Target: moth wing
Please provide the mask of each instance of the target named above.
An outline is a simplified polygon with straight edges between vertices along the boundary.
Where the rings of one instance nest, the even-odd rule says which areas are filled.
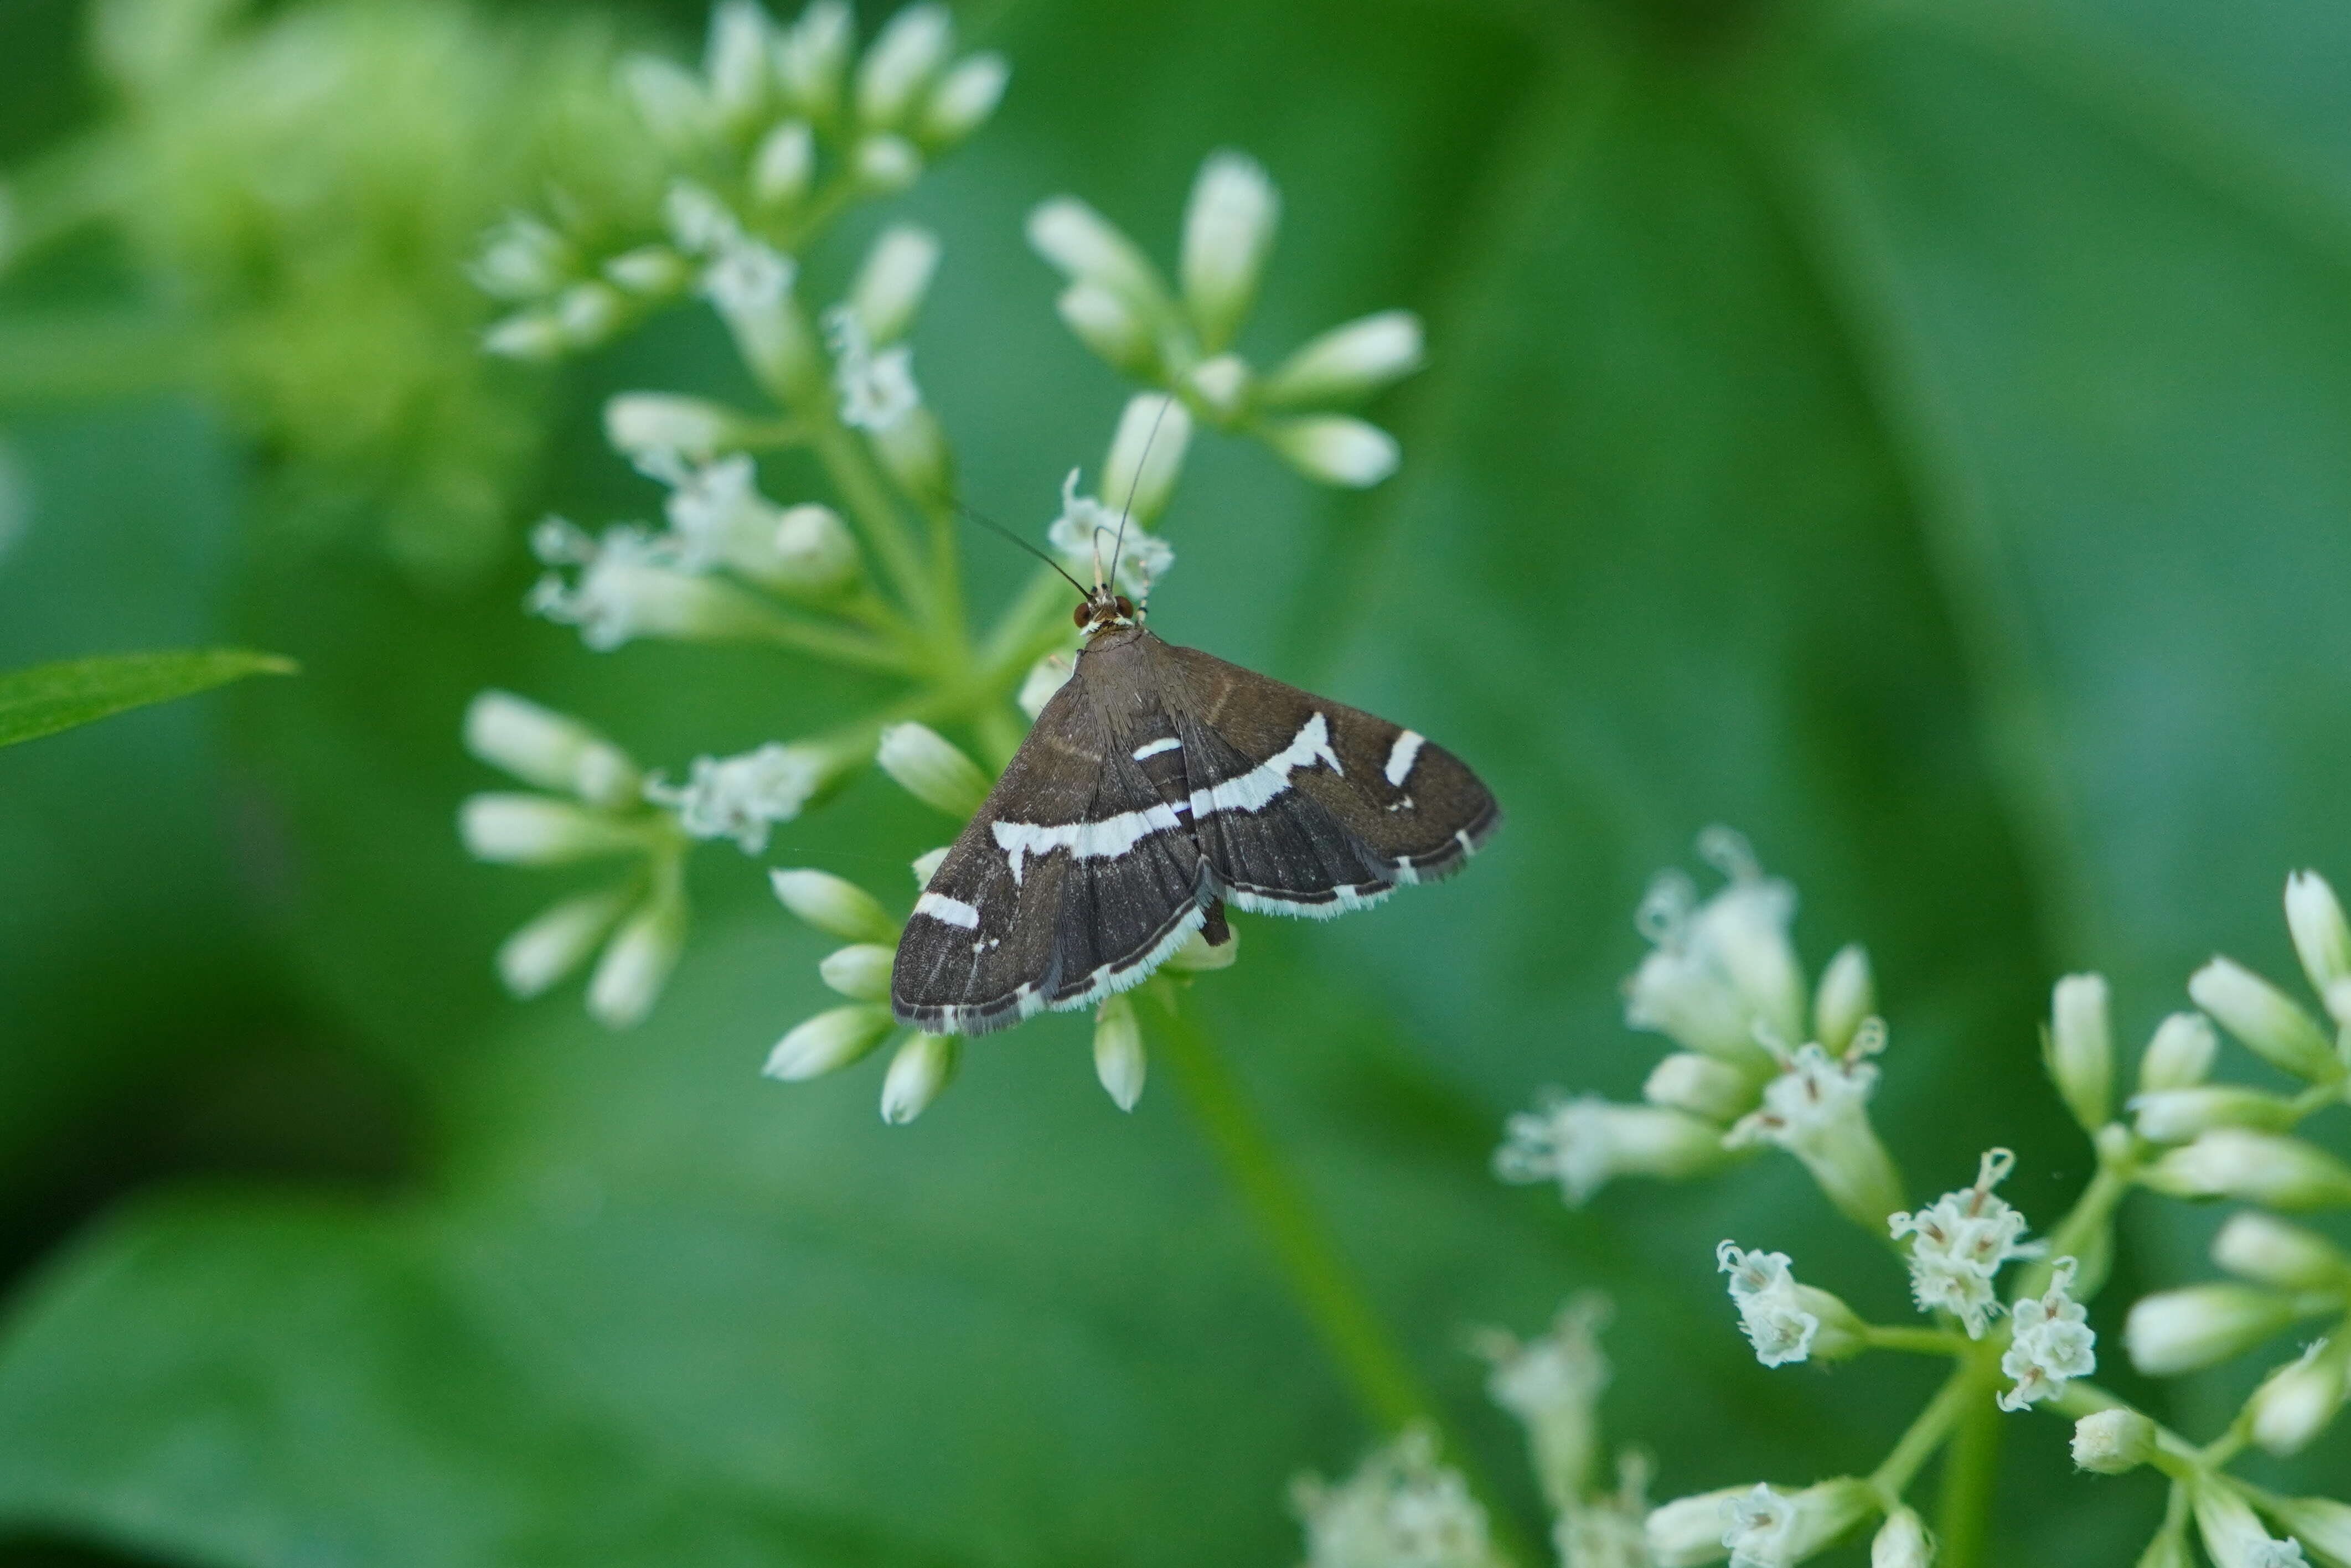
[[[901,936],[892,976],[892,1006],[897,1020],[932,1032],[977,1034],[1010,1026],[1043,1009],[1083,1007],[1143,978],[1203,918],[1199,859],[1189,834],[1132,758],[1116,749],[1077,676],[1051,698],[1005,772],[926,885]]]
[[[1500,808],[1468,767],[1414,731],[1191,649],[1166,650],[1186,695],[1178,715],[1193,795],[1195,832],[1215,878],[1242,909],[1323,917],[1376,902],[1397,884],[1436,880],[1458,871],[1500,823]]]

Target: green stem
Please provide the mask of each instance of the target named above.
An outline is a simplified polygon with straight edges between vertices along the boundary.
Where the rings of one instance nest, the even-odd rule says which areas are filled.
[[[2101,1134],[2097,1145],[2099,1163],[2094,1180],[2049,1235],[2045,1256],[2025,1268],[2018,1277],[2014,1298],[2021,1300],[2045,1292],[2053,1275],[2054,1260],[2065,1257],[2075,1258],[2079,1268],[2070,1292],[2075,1300],[2087,1302],[2102,1289],[2112,1257],[2114,1212],[2131,1188],[2137,1168],[2131,1138],[2117,1125]]]
[[[912,674],[917,664],[908,653],[859,632],[830,627],[779,614],[770,614],[763,623],[764,637],[775,644],[843,664],[900,675]]]
[[[810,399],[811,407],[797,410],[806,425],[810,447],[877,557],[902,601],[919,617],[927,617],[935,605],[919,550],[898,509],[860,442],[838,419],[831,406],[814,406],[820,400]]]
[[[1172,992],[1154,987],[1162,1004],[1157,1047],[1174,1067],[1183,1092],[1228,1182],[1249,1210],[1276,1260],[1295,1301],[1344,1376],[1366,1417],[1386,1433],[1420,1424],[1437,1434],[1447,1458],[1482,1500],[1499,1543],[1510,1560],[1530,1564],[1545,1560],[1517,1531],[1510,1515],[1501,1511],[1426,1389],[1393,1338],[1358,1276],[1210,1034],[1177,1009]]]
[[[1983,1563],[2002,1432],[2000,1411],[1992,1397],[1997,1374],[1996,1343],[1987,1343],[1960,1368],[1938,1401],[1951,1397],[1955,1422],[1943,1463],[1937,1525],[1941,1543],[1938,1560],[1942,1568],[1977,1568]]]
[[[1962,1335],[1943,1329],[1889,1325],[1865,1325],[1865,1342],[1870,1348],[1942,1355],[1967,1354],[1972,1343]]]

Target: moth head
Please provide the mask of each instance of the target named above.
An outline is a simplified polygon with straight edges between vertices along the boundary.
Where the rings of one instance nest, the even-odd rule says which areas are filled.
[[[1096,587],[1073,611],[1073,622],[1090,637],[1099,632],[1112,628],[1135,625],[1137,621],[1135,606],[1127,596],[1113,591],[1109,587]]]

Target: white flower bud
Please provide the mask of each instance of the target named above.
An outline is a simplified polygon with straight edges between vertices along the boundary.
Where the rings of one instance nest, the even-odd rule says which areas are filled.
[[[812,868],[771,871],[771,884],[779,901],[797,917],[818,929],[852,942],[872,942],[895,946],[899,934],[898,927],[871,894],[844,879]]]
[[[726,242],[703,275],[701,289],[725,321],[747,361],[766,386],[797,388],[809,386],[823,375],[823,360],[810,327],[790,295],[798,267],[795,261],[756,239],[737,238]]]
[[[843,521],[831,508],[816,504],[804,504],[785,509],[777,518],[773,534],[774,569],[769,580],[779,588],[807,596],[820,596],[848,586],[857,576],[862,566],[856,545]]]
[[[881,1115],[887,1124],[905,1124],[919,1116],[951,1082],[960,1059],[960,1037],[914,1033],[901,1045],[889,1065],[881,1094]]]
[[[2285,913],[2296,951],[2313,988],[2325,998],[2341,982],[2351,980],[2351,926],[2330,884],[2314,871],[2302,871],[2289,876],[2284,895]]]
[[[820,977],[828,988],[854,1000],[872,1002],[887,1001],[895,954],[893,946],[869,943],[856,944],[835,950],[820,962]]]
[[[1361,488],[1375,486],[1394,473],[1400,461],[1400,449],[1392,435],[1363,421],[1345,416],[1329,415],[1269,423],[1261,428],[1265,441],[1291,466],[1311,479],[1337,486]]]
[[[2314,1082],[2333,1082],[2343,1076],[2344,1067],[2328,1038],[2306,1013],[2268,981],[2226,957],[2216,957],[2189,977],[2190,998],[2239,1040],[2281,1070]]]
[[[897,11],[874,39],[858,68],[855,101],[860,122],[868,127],[894,127],[907,117],[946,58],[952,44],[952,19],[945,5],[920,3]]]
[[[486,690],[476,695],[468,706],[464,722],[465,745],[475,757],[541,788],[569,791],[593,804],[610,807],[628,803],[638,795],[639,769],[626,753],[585,724],[501,690]]]
[[[786,210],[798,205],[809,196],[815,172],[816,149],[813,130],[807,120],[792,120],[776,125],[762,139],[751,160],[748,186],[756,203],[770,210]]]
[[[2308,1143],[2281,1134],[2222,1127],[2199,1135],[2194,1143],[2169,1151],[2143,1173],[2142,1181],[2156,1190],[2176,1197],[2232,1197],[2277,1208],[2295,1210],[2351,1204],[2351,1167]]]
[[[810,1018],[788,1032],[772,1050],[761,1071],[765,1075],[787,1082],[801,1082],[833,1072],[860,1060],[888,1036],[893,1026],[888,1008],[872,1005],[853,1005],[836,1008]]]
[[[606,260],[601,269],[605,277],[622,290],[641,297],[661,298],[684,289],[692,279],[693,270],[685,259],[669,246],[655,244],[637,247]]]
[[[1418,317],[1408,310],[1392,309],[1348,322],[1319,336],[1290,355],[1262,384],[1260,397],[1270,406],[1290,408],[1323,405],[1367,395],[1416,371],[1423,361],[1423,329]]]
[[[1212,946],[1200,930],[1192,932],[1165,961],[1165,967],[1176,972],[1196,973],[1211,972],[1229,967],[1237,961],[1239,935],[1238,928],[1228,926],[1226,940]]]
[[[2287,1498],[2269,1496],[2262,1505],[2274,1522],[2325,1563],[2341,1567],[2351,1563],[2351,1504],[2327,1498]]]
[[[1238,355],[1228,353],[1208,359],[1194,366],[1185,378],[1185,384],[1205,406],[1211,422],[1228,427],[1239,418],[1254,390],[1253,375],[1246,361]]]
[[[946,73],[930,95],[920,116],[917,130],[923,139],[939,148],[956,144],[975,131],[996,111],[1009,78],[1009,63],[998,54],[981,53],[965,58]]]
[[[561,356],[570,345],[559,318],[550,309],[536,309],[518,312],[501,319],[486,330],[481,342],[485,351],[496,356],[535,362],[545,362]]]
[[[2043,1038],[2045,1067],[2079,1125],[2093,1132],[2106,1123],[2112,1113],[2113,1051],[2108,1015],[2108,986],[2103,976],[2085,974],[2062,977],[2053,989],[2052,1021]]]
[[[693,181],[674,180],[664,191],[662,205],[663,222],[677,249],[688,255],[705,257],[745,238],[736,214],[714,193]]]
[[[2207,1080],[2218,1048],[2217,1035],[2209,1020],[2199,1013],[2179,1012],[2168,1016],[2157,1029],[2142,1058],[2138,1073],[2138,1086],[2143,1092],[2192,1087]]]
[[[930,882],[952,849],[952,845],[943,846],[926,852],[911,862],[911,868],[919,887],[927,888]]]
[[[1733,1487],[1677,1499],[1651,1511],[1644,1524],[1644,1542],[1656,1568],[1695,1568],[1720,1561],[1728,1554],[1724,1537],[1727,1520],[1736,1500],[1751,1493],[1748,1487]]]
[[[925,726],[909,721],[882,730],[876,760],[885,772],[917,799],[951,816],[965,820],[976,813],[987,794],[988,779],[979,768],[951,743]]]
[[[1113,369],[1138,378],[1155,377],[1159,350],[1149,327],[1126,297],[1097,283],[1081,281],[1071,284],[1056,298],[1057,312],[1076,337]]]
[[[2278,1131],[2291,1127],[2298,1118],[2293,1103],[2275,1095],[2234,1085],[2206,1085],[2140,1094],[2129,1101],[2137,1133],[2142,1138],[2159,1143],[2185,1143],[2216,1127],[2233,1126]]]
[[[2351,1257],[2325,1237],[2256,1210],[2240,1210],[2224,1225],[2210,1245],[2213,1262],[2231,1272],[2284,1291],[2341,1291],[2351,1285]]]
[[[2154,1422],[2139,1411],[2119,1406],[2097,1411],[2077,1421],[2072,1441],[2072,1457],[2076,1468],[2100,1474],[2123,1474],[2146,1463],[2157,1453],[2157,1429]]]
[[[770,45],[768,18],[755,0],[724,0],[713,11],[704,68],[716,120],[731,131],[741,131],[758,119],[767,101]]]
[[[2159,1292],[2141,1299],[2131,1307],[2125,1327],[2126,1344],[2133,1364],[2147,1376],[2171,1376],[2207,1366],[2246,1351],[2294,1322],[2297,1314],[2293,1301],[2268,1291],[2230,1283],[2209,1283]]]
[[[569,282],[578,259],[572,246],[559,231],[532,215],[518,213],[509,215],[492,232],[480,256],[466,269],[475,286],[494,298],[512,301],[538,300],[553,294]]]
[[[1192,432],[1192,419],[1180,401],[1165,393],[1142,393],[1131,398],[1123,409],[1105,462],[1102,484],[1102,498],[1146,525],[1164,511],[1181,470]]]
[[[2297,1543],[2274,1540],[2268,1534],[2250,1505],[2228,1479],[2206,1475],[2192,1484],[2190,1498],[2199,1532],[2214,1568],[2303,1568],[2306,1562]]]
[[[619,926],[600,958],[588,986],[587,1007],[590,1015],[609,1029],[632,1028],[649,1013],[684,948],[687,912],[682,894],[673,886],[658,890]]]
[[[1834,956],[1822,974],[1813,999],[1814,1038],[1832,1054],[1841,1054],[1848,1048],[1863,1021],[1876,1011],[1874,979],[1865,950],[1857,944],[1848,944]]]
[[[708,400],[668,393],[628,392],[613,396],[605,403],[603,422],[607,440],[619,452],[632,458],[664,453],[704,464],[741,440],[745,422],[738,413]]]
[[[1274,232],[1280,205],[1278,193],[1260,165],[1239,153],[1226,152],[1211,155],[1198,173],[1186,205],[1182,244],[1180,274],[1186,305],[1203,347],[1211,354],[1222,350],[1249,311]]]
[[[622,83],[657,144],[671,155],[690,158],[703,152],[716,136],[716,113],[696,78],[669,59],[639,53],[623,58],[619,68]]]
[[[1598,1451],[1597,1405],[1609,1382],[1611,1368],[1598,1343],[1598,1332],[1611,1310],[1605,1297],[1585,1292],[1562,1304],[1548,1333],[1524,1343],[1504,1330],[1478,1330],[1470,1347],[1493,1365],[1486,1385],[1489,1396],[1524,1425],[1543,1499],[1556,1510],[1572,1511],[1583,1502]]]
[[[2302,1356],[2273,1372],[2249,1400],[2253,1440],[2268,1452],[2282,1457],[2300,1452],[2319,1436],[2343,1406],[2346,1395],[2346,1374],[2351,1374],[2351,1338],[2339,1346],[2323,1339],[2310,1345]]]
[[[909,188],[919,178],[923,166],[920,152],[904,137],[883,132],[870,134],[861,139],[852,152],[851,162],[860,184],[874,194],[893,193]]]
[[[1139,1023],[1131,998],[1120,994],[1105,1000],[1098,1010],[1092,1043],[1094,1063],[1100,1082],[1120,1110],[1132,1113],[1144,1087],[1147,1061]]]
[[[1820,1482],[1792,1493],[1782,1493],[1762,1483],[1732,1499],[1720,1543],[1730,1550],[1734,1568],[1781,1568],[1813,1556],[1876,1510],[1876,1495],[1866,1483],[1849,1477]]]
[[[474,857],[491,862],[543,866],[641,851],[646,842],[637,829],[571,801],[541,795],[492,791],[471,796],[462,803],[459,821],[462,841]]]
[[[1936,1549],[1917,1512],[1903,1506],[1889,1513],[1873,1539],[1869,1568],[1931,1568]]]
[[[608,651],[635,638],[668,638],[684,641],[759,641],[771,634],[776,619],[756,597],[731,584],[675,568],[668,547],[635,529],[616,527],[591,547],[576,583],[568,586],[557,573],[543,577],[526,602],[529,609],[551,621],[580,626],[583,643],[599,651]]]
[[[1026,223],[1026,235],[1032,248],[1072,281],[1092,283],[1123,298],[1145,318],[1165,314],[1165,287],[1150,262],[1126,236],[1092,207],[1071,196],[1049,200],[1031,210]]]
[[[1725,1160],[1721,1130],[1715,1124],[1670,1108],[1614,1104],[1592,1095],[1553,1103],[1536,1112],[1515,1114],[1506,1123],[1506,1141],[1493,1157],[1496,1175],[1512,1183],[1556,1180],[1567,1203],[1579,1207],[1611,1179],[1626,1174],[1679,1179],[1715,1167]]]
[[[852,289],[851,303],[871,343],[877,346],[892,343],[905,334],[926,293],[941,255],[938,239],[924,228],[909,225],[895,225],[883,231],[869,251]]]
[[[1050,653],[1040,658],[1025,677],[1015,700],[1018,706],[1034,721],[1052,696],[1067,684],[1074,670],[1073,660],[1067,653]]]
[[[496,952],[496,968],[502,982],[513,996],[527,999],[541,994],[576,970],[604,938],[628,905],[624,892],[610,890],[571,897],[556,903],[508,936]]]
[[[619,324],[625,304],[619,292],[605,283],[591,281],[573,285],[556,297],[552,307],[555,322],[568,346],[578,348],[593,347],[602,342]]]
[[[854,37],[854,19],[850,6],[841,0],[815,0],[775,46],[776,79],[786,97],[802,113],[820,122],[830,122],[841,109],[843,80]]]
[[[1675,1052],[1661,1060],[1644,1083],[1643,1097],[1649,1103],[1679,1109],[1726,1125],[1754,1107],[1758,1088],[1747,1075],[1714,1058],[1693,1052]]]

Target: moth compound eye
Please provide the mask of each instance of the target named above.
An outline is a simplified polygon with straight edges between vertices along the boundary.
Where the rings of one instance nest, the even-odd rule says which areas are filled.
[[[1122,594],[1116,597],[1115,602],[1117,611],[1120,616],[1131,620],[1134,614],[1134,608],[1129,598]]]
[[[1072,617],[1073,624],[1081,629],[1088,625],[1090,620],[1091,603],[1087,601],[1081,601],[1075,607]]]

